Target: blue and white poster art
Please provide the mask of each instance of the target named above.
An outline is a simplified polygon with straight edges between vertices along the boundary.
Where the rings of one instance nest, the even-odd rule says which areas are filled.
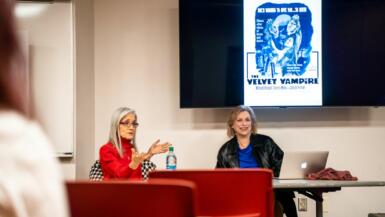
[[[322,105],[322,84],[321,9],[321,0],[301,0],[297,1],[289,0],[244,0],[244,104],[251,106],[313,106]]]

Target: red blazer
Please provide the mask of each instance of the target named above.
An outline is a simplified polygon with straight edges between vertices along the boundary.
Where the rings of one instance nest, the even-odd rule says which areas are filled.
[[[141,172],[141,164],[134,170],[129,167],[131,160],[132,151],[131,150],[133,147],[129,140],[122,139],[123,156],[121,157],[118,152],[118,151],[111,142],[104,145],[100,148],[99,157],[104,177],[104,180],[119,179],[142,179]]]

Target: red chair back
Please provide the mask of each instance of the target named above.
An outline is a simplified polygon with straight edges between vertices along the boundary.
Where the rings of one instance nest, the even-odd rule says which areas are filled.
[[[270,217],[274,217],[274,197],[272,185],[272,174],[271,170],[263,169],[217,169],[215,170],[187,170],[165,171],[155,171],[150,174],[150,178],[174,178],[192,181],[196,184],[197,188],[198,209],[197,214],[201,216],[249,216]]]
[[[124,216],[133,217],[152,217],[156,216],[179,217],[195,217],[195,187],[194,183],[184,180],[152,180],[147,182],[137,181],[120,181],[92,182],[86,181],[82,182],[76,181],[66,183],[69,201],[71,216],[74,217],[120,217]]]

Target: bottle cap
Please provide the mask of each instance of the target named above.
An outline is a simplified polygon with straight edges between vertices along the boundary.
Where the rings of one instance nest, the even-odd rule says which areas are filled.
[[[169,149],[169,151],[174,151],[174,147],[172,146],[170,146]]]

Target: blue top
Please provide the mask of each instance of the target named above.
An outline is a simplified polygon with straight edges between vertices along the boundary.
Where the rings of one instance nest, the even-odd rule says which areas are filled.
[[[240,168],[259,168],[259,166],[254,156],[253,155],[253,149],[251,144],[250,144],[244,149],[240,149],[238,145],[238,154],[239,164]]]

